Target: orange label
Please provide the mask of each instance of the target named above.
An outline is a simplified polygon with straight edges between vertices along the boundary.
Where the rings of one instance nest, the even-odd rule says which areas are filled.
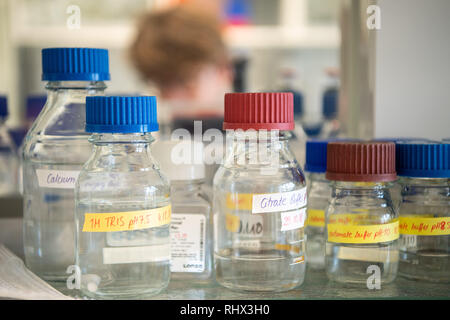
[[[307,209],[307,220],[306,224],[307,226],[320,227],[324,227],[325,225],[325,211],[323,210],[309,209]]]
[[[387,224],[367,225],[349,225],[332,223],[327,225],[328,241],[336,243],[376,243],[392,241],[399,238],[399,223],[398,220]]]
[[[401,234],[412,235],[430,236],[437,235],[450,235],[450,217],[438,217],[440,218],[426,217],[417,215],[417,216],[412,215],[410,216],[406,216],[400,217],[399,229]]]
[[[227,193],[226,196],[226,206],[228,209],[235,210],[252,210],[252,206],[253,194],[233,193]]]
[[[82,231],[85,232],[104,232],[127,231],[143,229],[161,226],[170,223],[171,219],[171,205],[168,206],[146,210],[106,213],[85,213],[85,219]]]
[[[238,216],[230,214],[231,213],[226,213],[225,219],[226,225],[226,230],[227,230],[234,233],[235,231],[236,233],[239,229],[240,224],[240,220]]]

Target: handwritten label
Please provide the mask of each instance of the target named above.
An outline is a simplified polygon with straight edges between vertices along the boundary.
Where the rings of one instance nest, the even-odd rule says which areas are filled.
[[[376,217],[374,217],[367,213],[354,213],[352,214],[334,214],[329,217],[328,222],[328,223],[333,224],[353,225],[360,224],[371,224],[371,220],[375,219],[379,219]]]
[[[325,210],[309,209],[307,211],[307,219],[306,226],[319,227],[325,227]]]
[[[50,188],[69,189],[73,189],[79,174],[79,171],[71,171],[55,170],[37,169],[36,174],[38,179],[38,183],[40,187]]]
[[[254,194],[252,201],[252,213],[264,213],[286,211],[294,210],[299,209],[307,205],[307,201],[306,192],[306,188],[289,192],[280,193],[264,194]]]
[[[332,223],[327,225],[328,241],[336,243],[376,243],[393,241],[399,238],[399,220],[387,224],[367,225],[349,225]]]
[[[297,210],[307,205],[306,188],[300,189],[289,192],[262,194],[248,194],[228,193],[226,196],[226,208],[233,210],[241,210],[252,211],[253,214]]]
[[[401,216],[400,218],[399,229],[401,234],[410,235],[432,236],[439,235],[450,235],[450,217],[438,217],[438,218],[419,216]]]
[[[234,215],[229,213],[227,213],[225,217],[226,221],[226,229],[231,232],[240,234],[241,235],[254,238],[261,237],[263,233],[263,217],[260,215],[254,215],[246,214],[239,216]]]
[[[82,231],[85,232],[104,232],[127,231],[143,229],[161,226],[170,223],[171,217],[171,205],[168,206],[146,210],[131,211],[125,212],[101,213],[85,213],[85,219]]]
[[[281,231],[285,231],[297,229],[301,228],[304,226],[306,218],[306,208],[301,209],[293,211],[281,212],[281,223],[282,221]]]

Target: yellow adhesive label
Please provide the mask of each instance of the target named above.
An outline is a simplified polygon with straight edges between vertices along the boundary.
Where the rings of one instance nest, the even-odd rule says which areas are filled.
[[[331,223],[327,225],[328,239],[329,242],[342,243],[375,243],[392,241],[399,238],[399,221],[397,220],[388,224],[366,225],[351,225]]]
[[[353,225],[366,225],[375,224],[373,220],[373,219],[377,219],[377,217],[372,216],[368,213],[355,213],[353,214],[335,214],[330,216],[328,220],[329,225],[330,224],[334,224]]]
[[[320,227],[324,227],[325,225],[325,211],[323,210],[309,209],[307,209],[307,220],[306,224],[307,226]]]
[[[297,253],[301,252],[300,251],[300,248],[297,246],[292,245],[288,244],[278,244],[280,243],[275,244],[275,250],[287,251],[291,251]]]
[[[227,193],[226,196],[226,206],[228,209],[237,210],[252,210],[252,206],[253,194],[233,193]]]
[[[233,232],[233,233],[238,231],[240,224],[240,220],[238,216],[230,214],[231,213],[226,213],[225,219],[226,225],[226,230],[230,231],[228,232]]]
[[[430,215],[413,215],[409,216],[401,216],[400,218],[399,229],[401,234],[412,235],[428,236],[439,235],[450,235],[450,217],[439,217],[437,218],[429,217]]]
[[[127,231],[143,229],[161,226],[170,223],[171,219],[171,205],[169,205],[164,207],[146,210],[106,213],[85,213],[85,219],[82,231],[85,232],[104,232]]]

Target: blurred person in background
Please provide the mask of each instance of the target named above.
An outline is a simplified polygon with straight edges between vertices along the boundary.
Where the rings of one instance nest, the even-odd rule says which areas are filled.
[[[219,11],[215,12],[209,6],[201,6],[197,3],[189,2],[170,7],[152,11],[144,15],[138,25],[137,35],[130,49],[131,60],[144,80],[149,84],[149,88],[158,98],[158,109],[160,125],[160,134],[162,139],[170,138],[170,134],[174,129],[183,128],[188,129],[192,134],[194,120],[202,120],[203,132],[211,127],[221,129],[223,118],[223,101],[225,93],[232,91],[233,75],[231,61],[221,33],[221,23]]]

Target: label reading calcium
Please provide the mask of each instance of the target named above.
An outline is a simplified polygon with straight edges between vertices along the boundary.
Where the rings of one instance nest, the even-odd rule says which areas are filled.
[[[321,227],[325,227],[325,210],[309,209],[307,211],[307,219],[306,226]]]
[[[123,212],[103,213],[85,213],[85,218],[82,232],[104,232],[127,231],[143,229],[161,226],[170,223],[171,219],[171,205],[166,205],[168,206],[153,209]]]
[[[50,188],[69,189],[73,189],[79,174],[79,171],[71,171],[55,170],[37,169],[36,174],[38,179],[38,183],[40,187]]]
[[[191,272],[196,273],[203,272],[205,268],[206,224],[206,220],[205,216],[194,214],[172,214],[171,229],[171,264],[170,266],[171,272]]]
[[[393,222],[385,224],[369,225],[357,225],[331,224],[327,224],[328,240],[329,242],[340,243],[376,243],[393,241],[399,238],[399,224],[398,220]]]
[[[238,194],[228,193],[226,197],[226,208],[233,210],[251,210],[253,214],[296,210],[306,206],[307,201],[306,192],[306,188],[300,189],[289,192],[262,194]]]
[[[435,218],[422,215],[420,217],[419,215],[415,216],[411,215],[412,216],[401,216],[400,218],[399,229],[401,234],[410,235],[430,236],[441,235],[450,235],[450,217],[441,217]]]

